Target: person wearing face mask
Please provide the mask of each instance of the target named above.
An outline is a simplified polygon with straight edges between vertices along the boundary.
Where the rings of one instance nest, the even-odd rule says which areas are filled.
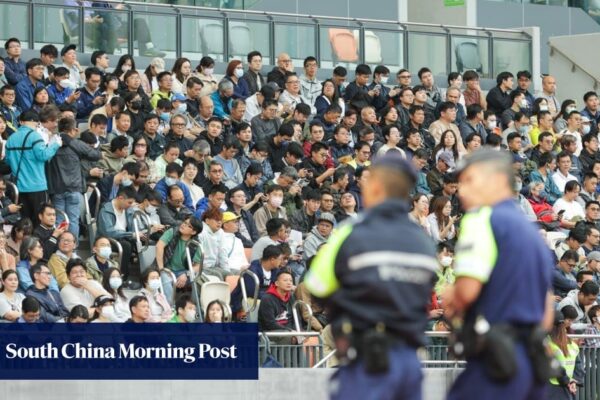
[[[121,168],[119,172],[113,175],[108,175],[98,181],[97,186],[101,194],[101,203],[114,199],[116,197],[117,193],[121,187],[131,187],[133,184],[133,180],[139,176],[140,170],[140,166],[135,162],[126,162]]]
[[[167,198],[167,193],[170,187],[175,186],[179,187],[182,191],[184,195],[183,205],[187,208],[192,211],[195,209],[190,192],[186,185],[181,182],[180,180],[183,173],[183,168],[178,162],[171,162],[166,165],[164,177],[158,181],[154,189],[161,194],[164,202]],[[174,149],[177,149],[176,144]]]
[[[584,94],[583,98],[585,106],[581,111],[581,115],[588,118],[591,124],[591,132],[598,132],[598,124],[600,120],[600,111],[599,107],[600,103],[597,93],[593,91],[589,91]]]
[[[115,322],[123,322],[132,317],[131,316],[129,305],[129,299],[125,294],[120,270],[114,267],[110,267],[102,274],[102,285],[104,289],[114,301],[115,317]]]
[[[237,99],[246,99],[250,95],[246,80],[241,79],[244,75],[243,63],[239,60],[231,60],[226,69],[225,78],[223,79],[230,81],[233,85],[233,93],[232,98]]]
[[[553,127],[555,132],[559,132],[563,130],[567,127],[567,120],[571,112],[577,109],[576,103],[573,99],[568,99],[563,102],[561,106],[561,110],[558,115],[554,119],[554,123]],[[583,111],[582,114],[583,116]]]
[[[176,299],[175,306],[176,314],[172,315],[174,316],[167,322],[176,323],[191,323],[197,321],[197,311],[196,306],[192,300],[191,296],[188,294],[183,294]],[[207,318],[209,311],[211,302],[207,308]],[[213,322],[208,320],[205,322]]]
[[[280,218],[287,219],[287,215],[286,210],[282,206],[284,195],[284,189],[278,185],[274,184],[267,187],[265,192],[267,199],[263,206],[256,211],[254,216],[255,223],[260,236],[262,237],[267,235],[266,225],[267,221],[273,218]]]
[[[454,284],[455,280],[454,271],[452,267],[453,262],[454,250],[453,246],[448,243],[441,243],[437,245],[437,259],[440,267],[437,272],[437,278],[434,290],[436,296],[441,297],[448,286]],[[436,316],[438,317],[442,315],[441,314]]]
[[[101,295],[94,300],[93,307],[95,310],[90,321],[92,323],[109,323],[120,322],[117,316],[115,308],[115,300],[111,297],[107,295]]]
[[[64,67],[59,67],[54,70],[54,83],[48,86],[47,89],[49,96],[51,97],[55,104],[60,105],[65,103],[70,104],[74,104],[81,95],[81,91],[76,91],[77,87],[69,80],[69,70]]]
[[[142,274],[141,280],[143,287],[138,294],[140,296],[145,296],[148,301],[150,309],[150,317],[144,322],[168,322],[172,317],[172,309],[165,295],[161,290],[161,284],[160,273],[158,269],[151,267],[145,270]]]
[[[92,279],[100,283],[102,282],[104,272],[111,268],[119,269],[119,264],[111,258],[112,251],[111,244],[107,237],[101,236],[97,236],[92,249],[93,255],[85,260],[85,265],[88,275]]]

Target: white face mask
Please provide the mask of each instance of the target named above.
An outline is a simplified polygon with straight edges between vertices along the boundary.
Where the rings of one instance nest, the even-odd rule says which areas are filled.
[[[129,65],[123,65],[121,68],[122,72],[125,73],[131,70],[131,66]]]
[[[187,322],[191,322],[195,320],[196,318],[196,312],[192,310],[185,310],[184,317]]]
[[[584,125],[582,126],[583,134],[588,134],[590,132],[591,128],[591,126],[589,125]]]
[[[166,177],[165,180],[165,184],[168,186],[172,186],[176,184],[177,183],[177,179],[170,177]]]
[[[99,256],[106,259],[110,258],[112,251],[111,247],[100,247],[98,251],[98,256]]]
[[[109,280],[109,284],[111,288],[115,290],[122,286],[122,278],[120,277],[111,277]]]
[[[156,206],[150,205],[146,207],[146,212],[151,215],[155,214],[157,210]]]
[[[63,79],[58,82],[59,86],[63,88],[64,89],[68,89],[73,87],[74,86],[72,82],[68,79]]]
[[[388,83],[389,77],[390,76],[381,76],[381,84],[385,84],[384,85]]]
[[[488,129],[492,130],[496,128],[497,126],[497,121],[489,121],[488,124]]]
[[[212,76],[214,72],[214,68],[206,68],[204,69],[203,70],[204,74],[208,76]]]
[[[548,111],[549,109],[550,108],[546,105],[540,105],[539,109],[541,110],[539,111]]]
[[[283,201],[283,198],[278,196],[276,197],[271,197],[270,200],[270,204],[274,207],[280,207]]]
[[[567,107],[566,110],[567,115],[569,114],[577,108],[573,107],[569,106],[571,107]]]
[[[187,104],[185,103],[181,103],[183,104],[178,105],[177,111],[180,113],[185,113],[187,110]]]
[[[152,290],[157,290],[160,286],[161,284],[160,279],[151,279],[153,280],[149,280],[148,285]]]
[[[242,78],[244,74],[244,70],[242,69],[235,69],[235,76],[238,78]]]
[[[521,100],[520,105],[521,108],[526,108],[528,107],[528,103],[526,99],[522,99],[524,100]]]
[[[121,185],[125,187],[131,186],[133,182],[132,181],[131,179],[127,178],[126,178],[122,180]]]
[[[443,267],[447,267],[451,265],[453,261],[453,258],[449,256],[445,256],[441,258],[440,263]]]
[[[111,306],[103,306],[101,310],[101,314],[103,317],[108,319],[112,321],[115,317],[115,311],[114,306],[110,305]]]

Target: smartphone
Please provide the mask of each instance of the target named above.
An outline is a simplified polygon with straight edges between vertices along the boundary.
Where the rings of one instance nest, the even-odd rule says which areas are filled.
[[[381,86],[382,85],[378,84],[376,86],[375,84],[374,90],[379,91],[381,91]]]
[[[74,91],[74,93],[78,93],[81,92],[81,88],[76,88]]]
[[[559,216],[563,215],[564,214],[566,210],[561,210],[556,214]]]
[[[57,228],[59,229],[63,229],[67,228],[69,224],[67,223],[69,222],[64,221],[60,223]]]

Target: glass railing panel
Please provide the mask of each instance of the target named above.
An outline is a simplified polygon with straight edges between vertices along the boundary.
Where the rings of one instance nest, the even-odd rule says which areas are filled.
[[[285,52],[289,54],[295,67],[302,67],[304,59],[309,56],[315,56],[316,52],[316,30],[314,25],[306,25],[275,23],[275,58],[280,52]]]
[[[177,27],[175,15],[152,13],[135,12],[133,20],[134,39],[133,56],[162,56],[168,58],[177,58],[176,49],[177,37],[176,33]]]
[[[83,10],[84,16],[84,22],[83,31],[85,52],[92,52],[96,50],[101,50],[105,51],[109,54],[125,54],[129,53],[129,18],[127,12],[104,8],[86,8]],[[75,19],[76,16],[69,11],[65,16],[72,27],[72,31],[75,35],[80,30],[79,21]],[[69,43],[76,43],[73,38],[71,38]]]
[[[452,36],[451,43],[451,71],[463,73],[467,70],[474,70],[478,72],[482,78],[490,78],[489,53],[489,42],[488,38],[461,36]]]
[[[80,22],[80,9],[69,7],[56,7],[37,5],[33,8],[33,14],[34,28],[33,32],[34,36],[34,48],[38,49],[47,44],[53,44],[60,50],[64,45],[69,44],[79,45],[79,38],[80,32],[79,28]]]
[[[495,75],[504,71],[509,71],[515,74],[519,71],[524,70],[531,70],[531,42],[527,41],[522,41],[502,39],[493,39],[493,71]]]
[[[403,32],[398,30],[385,30],[373,29],[369,27],[365,27],[364,39],[365,57],[365,63],[372,66],[379,65],[385,65],[390,69],[392,77],[400,69],[404,67],[404,51]]]
[[[223,21],[219,19],[214,19],[191,17],[182,17],[182,55],[198,62],[202,56],[207,55],[220,62],[224,61],[224,42]]]
[[[264,64],[270,64],[272,60],[270,52],[270,46],[269,23],[260,21],[250,20],[240,20],[230,19],[228,22],[228,33],[229,37],[228,46],[228,53],[229,59],[239,59],[246,62],[246,57],[249,52],[255,50],[259,51],[262,55]]]
[[[22,48],[26,48],[29,46],[28,37],[28,4],[6,3],[0,3],[0,43],[3,47],[5,41],[11,37],[15,37],[19,38]]]
[[[446,49],[446,36],[427,33],[408,32],[408,54],[409,70],[415,74],[421,68],[426,66],[431,70],[434,75],[448,75],[446,62],[447,58]]]
[[[360,54],[360,38],[359,29],[355,27],[341,26],[322,26],[320,30],[320,63],[322,68],[333,68],[338,65],[342,64],[353,70],[357,64],[361,63]]]

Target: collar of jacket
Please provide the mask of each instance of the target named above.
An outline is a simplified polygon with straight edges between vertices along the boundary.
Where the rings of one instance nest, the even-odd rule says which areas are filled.
[[[407,200],[395,199],[388,199],[382,203],[366,211],[365,216],[364,216],[366,220],[370,219],[375,216],[383,216],[386,218],[397,215],[402,214],[407,214],[410,209],[409,204]]]

